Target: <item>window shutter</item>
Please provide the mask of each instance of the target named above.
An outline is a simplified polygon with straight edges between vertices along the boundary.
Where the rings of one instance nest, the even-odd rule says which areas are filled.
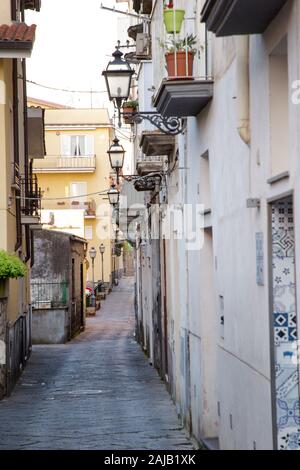
[[[86,155],[89,156],[94,156],[95,153],[94,148],[94,136],[92,135],[87,135],[85,137],[87,138],[85,139],[86,145]]]
[[[70,156],[71,154],[71,140],[69,135],[62,135],[61,138],[61,155],[64,156]]]

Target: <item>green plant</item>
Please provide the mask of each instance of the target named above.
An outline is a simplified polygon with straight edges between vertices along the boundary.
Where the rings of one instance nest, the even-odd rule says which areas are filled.
[[[191,52],[195,55],[197,51],[197,47],[193,47],[197,44],[197,37],[191,34],[189,35],[188,35],[184,38],[175,40],[174,38],[170,39],[164,43],[161,43],[161,46],[165,49],[166,53],[172,53],[180,51],[186,51]]]
[[[3,250],[0,250],[0,280],[4,280],[10,278],[15,278],[24,277],[27,271],[26,265],[15,255],[12,255]]]
[[[125,242],[124,240],[123,248],[124,252],[128,252],[129,253],[133,251],[133,248],[130,243],[126,240]]]
[[[129,108],[136,109],[138,106],[138,101],[136,100],[131,100],[124,102],[123,107],[124,108]]]

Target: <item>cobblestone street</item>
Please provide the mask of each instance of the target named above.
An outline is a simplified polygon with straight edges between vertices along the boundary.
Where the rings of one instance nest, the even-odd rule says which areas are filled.
[[[86,331],[68,344],[53,346],[35,346],[29,363],[11,397],[0,402],[0,449],[148,449],[188,450],[193,448],[178,421],[175,408],[162,382],[156,372],[148,363],[139,346],[134,340],[133,283],[131,279],[123,279],[118,287],[106,299],[96,317],[88,319]]]

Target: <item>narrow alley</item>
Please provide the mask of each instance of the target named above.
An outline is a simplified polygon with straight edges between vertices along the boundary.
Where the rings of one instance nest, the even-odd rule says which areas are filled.
[[[1,437],[0,449],[155,449],[184,450],[193,449],[177,419],[175,408],[162,382],[156,372],[148,363],[139,346],[134,340],[133,281],[125,277],[103,303],[96,316],[87,320],[87,327],[85,332],[66,345],[44,346],[35,346],[29,364],[10,398],[0,402],[0,433]]]

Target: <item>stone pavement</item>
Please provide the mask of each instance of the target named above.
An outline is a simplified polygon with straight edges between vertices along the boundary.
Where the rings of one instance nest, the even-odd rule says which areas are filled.
[[[134,340],[133,285],[132,279],[122,279],[119,285],[106,299],[96,317],[87,319],[87,330],[67,345],[47,346],[35,346],[29,363],[11,397],[0,402],[0,449],[96,449],[119,450],[139,449],[158,450],[187,450],[193,448],[179,424],[174,406],[164,385],[155,371],[149,364],[140,347]]]

